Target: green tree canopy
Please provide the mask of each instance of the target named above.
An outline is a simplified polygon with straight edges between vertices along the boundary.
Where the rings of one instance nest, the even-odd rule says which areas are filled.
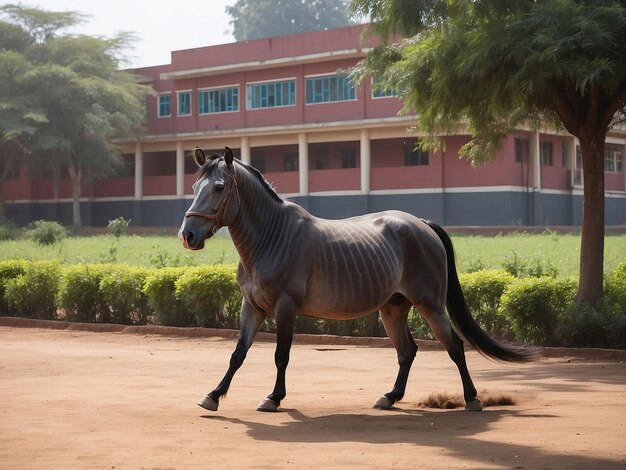
[[[0,61],[6,64],[14,63],[12,81],[0,83],[0,142],[19,144],[23,154],[38,157],[36,167],[56,169],[63,165],[68,169],[73,191],[73,217],[75,226],[81,226],[79,202],[82,182],[112,175],[121,164],[121,156],[113,140],[138,134],[145,117],[145,97],[152,92],[151,88],[137,83],[132,73],[119,69],[124,61],[122,51],[128,49],[134,37],[125,32],[109,39],[79,35],[62,35],[62,30],[82,21],[82,15],[74,12],[50,12],[13,5],[5,5],[0,10],[8,19],[0,22],[0,36],[8,41],[0,50]],[[8,150],[11,146],[5,145],[0,148],[5,168],[15,162]],[[21,108],[16,105],[10,108],[1,103],[21,103]],[[3,66],[1,73],[8,73]]]
[[[579,139],[583,157],[584,195],[580,277],[578,302],[596,302],[602,294],[604,222],[604,144],[607,131],[623,120],[626,112],[626,1],[612,0],[353,0],[352,7],[355,12],[370,17],[374,29],[386,42],[371,51],[358,72],[358,76],[374,75],[386,87],[401,91],[406,109],[417,113],[419,129],[429,134],[431,144],[441,135],[458,132],[461,124],[468,123],[472,138],[461,152],[475,164],[493,158],[507,133],[524,123],[546,123],[563,127]],[[393,34],[405,37],[399,41],[389,40]]]
[[[233,6],[226,7],[226,12],[233,18],[230,22],[233,27],[233,35],[237,41],[242,41],[280,35],[292,34],[310,31],[329,29],[345,26],[351,23],[348,12],[348,0],[312,0],[308,1],[296,0],[237,0]]]

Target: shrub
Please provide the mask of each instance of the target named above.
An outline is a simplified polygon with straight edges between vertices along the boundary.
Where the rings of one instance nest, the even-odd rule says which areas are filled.
[[[25,273],[28,263],[24,260],[9,260],[0,262],[0,315],[6,316],[8,315],[17,314],[20,312],[11,312],[5,298],[6,284],[9,280],[13,279]]]
[[[27,228],[25,232],[25,236],[30,239],[41,245],[51,245],[56,243],[67,237],[68,232],[64,226],[57,222],[51,221],[38,220],[31,223]]]
[[[491,335],[500,338],[504,338],[508,336],[510,331],[510,325],[506,317],[499,309],[501,298],[506,289],[515,279],[511,274],[504,270],[482,270],[471,273],[460,274],[459,278],[466,301],[472,315],[483,329]]]
[[[108,306],[100,294],[100,281],[105,274],[112,269],[110,265],[91,265],[75,265],[64,268],[62,279],[57,299],[58,306],[65,311],[66,320],[82,322],[110,322],[110,314]]]
[[[409,328],[413,335],[418,338],[425,339],[435,339],[434,335],[428,323],[416,309],[412,307],[408,315],[408,322]]]
[[[164,268],[151,271],[147,277],[142,291],[147,295],[149,305],[156,315],[157,324],[171,326],[190,326],[194,325],[195,317],[189,306],[184,302],[177,298],[176,293],[176,282],[186,270],[185,268]]]
[[[574,278],[557,278],[544,277],[540,278],[525,278],[519,279],[509,285],[502,297],[500,308],[507,318],[518,340],[531,343],[549,345],[555,342],[555,329],[558,323],[559,317],[567,306],[573,301],[576,290],[576,282]]]
[[[236,269],[234,265],[214,265],[210,266],[195,267],[187,270],[176,282],[176,296],[188,305],[194,315],[199,326],[219,328],[239,328],[239,315],[241,303],[241,294],[239,286],[236,280]]]
[[[512,257],[505,257],[503,264],[503,269],[513,276],[518,278],[523,277],[542,277],[546,276],[551,277],[556,277],[558,274],[558,269],[548,260],[536,256],[530,260],[526,260],[518,256],[517,252],[513,250],[512,253]]]
[[[122,217],[118,217],[118,218],[110,220],[109,219],[107,227],[109,234],[110,234],[117,238],[126,233],[128,228],[131,221],[130,219],[125,219]]]
[[[14,233],[16,230],[15,224],[10,221],[6,219],[1,221],[0,222],[0,241],[6,240],[10,240],[14,238]]]
[[[100,281],[99,288],[103,301],[107,304],[110,311],[110,321],[114,323],[125,324],[146,324],[150,313],[148,307],[147,297],[142,290],[148,273],[148,269],[121,265],[112,265],[110,270],[104,275]]]
[[[55,261],[38,261],[26,265],[24,273],[6,282],[5,296],[9,309],[17,315],[31,318],[48,319],[56,319],[56,295],[59,283],[60,264]]]
[[[604,344],[604,334],[605,334],[602,316],[595,308],[588,304],[576,305],[578,304],[571,304],[563,312],[560,319],[556,334],[559,344],[568,347],[597,347]]]
[[[605,277],[604,284],[604,292],[606,299],[609,304],[609,309],[616,314],[621,314],[626,316],[626,261],[619,264],[615,270],[609,275]]]

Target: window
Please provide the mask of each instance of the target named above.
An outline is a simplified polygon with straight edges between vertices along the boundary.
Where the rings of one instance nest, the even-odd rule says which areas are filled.
[[[553,164],[552,146],[552,142],[540,142],[540,160],[542,165],[548,166],[552,166]]]
[[[291,106],[295,105],[295,101],[296,89],[295,80],[287,80],[283,81],[252,84],[247,85],[247,109],[258,109],[276,107]]]
[[[251,160],[251,165],[262,173],[265,173],[266,169],[266,164],[265,153],[264,149],[252,149]]]
[[[356,100],[355,88],[351,81],[347,76],[339,75],[309,78],[306,79],[306,103],[311,104],[342,101],[352,100]]]
[[[385,89],[381,84],[376,81],[372,81],[372,98],[378,98],[397,97],[399,93],[392,89]]]
[[[604,172],[619,173],[623,172],[623,156],[621,151],[619,147],[615,145],[605,144]]]
[[[527,139],[515,138],[515,162],[528,162],[528,153],[529,143]]]
[[[297,153],[289,152],[284,155],[283,160],[283,171],[287,172],[294,171],[298,171],[299,167],[299,158]]]
[[[341,156],[341,168],[357,168],[356,151],[354,148],[346,148],[342,149]]]
[[[200,90],[198,93],[198,114],[205,114],[225,112],[233,112],[239,110],[239,87],[230,87],[226,88],[205,90]]]
[[[404,158],[405,166],[425,166],[429,165],[429,153],[419,148],[409,147],[405,147]]]
[[[171,116],[171,94],[163,94],[158,96],[158,117],[167,117]]]
[[[177,92],[178,102],[178,116],[186,116],[191,115],[191,93],[187,91],[185,92]]]
[[[322,156],[324,155],[320,156],[315,157],[315,169],[318,170],[324,170],[329,168],[330,164],[330,160],[328,156]]]

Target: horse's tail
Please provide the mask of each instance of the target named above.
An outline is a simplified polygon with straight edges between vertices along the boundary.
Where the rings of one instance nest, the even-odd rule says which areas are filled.
[[[447,295],[446,302],[449,315],[455,327],[463,336],[477,351],[486,356],[495,359],[510,362],[523,362],[533,360],[536,356],[535,351],[528,349],[499,343],[488,335],[476,322],[472,316],[467,306],[460,284],[456,268],[454,251],[451,240],[443,228],[432,222],[425,221],[440,238],[445,248],[447,260]]]

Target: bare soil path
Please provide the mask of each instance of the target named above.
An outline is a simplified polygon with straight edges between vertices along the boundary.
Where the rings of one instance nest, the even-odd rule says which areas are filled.
[[[179,337],[24,328],[0,327],[0,469],[204,469],[357,468],[361,469],[442,468],[485,469],[626,469],[626,365],[620,360],[565,358],[542,359],[530,365],[514,366],[493,363],[470,351],[468,363],[478,388],[514,397],[516,405],[486,408],[482,413],[419,408],[418,403],[432,392],[460,393],[459,375],[444,351],[420,352],[414,364],[405,400],[391,411],[371,410],[372,401],[392,387],[396,372],[395,350],[388,348],[333,345],[294,345],[288,375],[288,394],[282,411],[273,415],[254,411],[257,403],[271,391],[274,382],[273,343],[256,342],[216,414],[197,407],[195,403],[221,379],[235,344],[233,339]]]

